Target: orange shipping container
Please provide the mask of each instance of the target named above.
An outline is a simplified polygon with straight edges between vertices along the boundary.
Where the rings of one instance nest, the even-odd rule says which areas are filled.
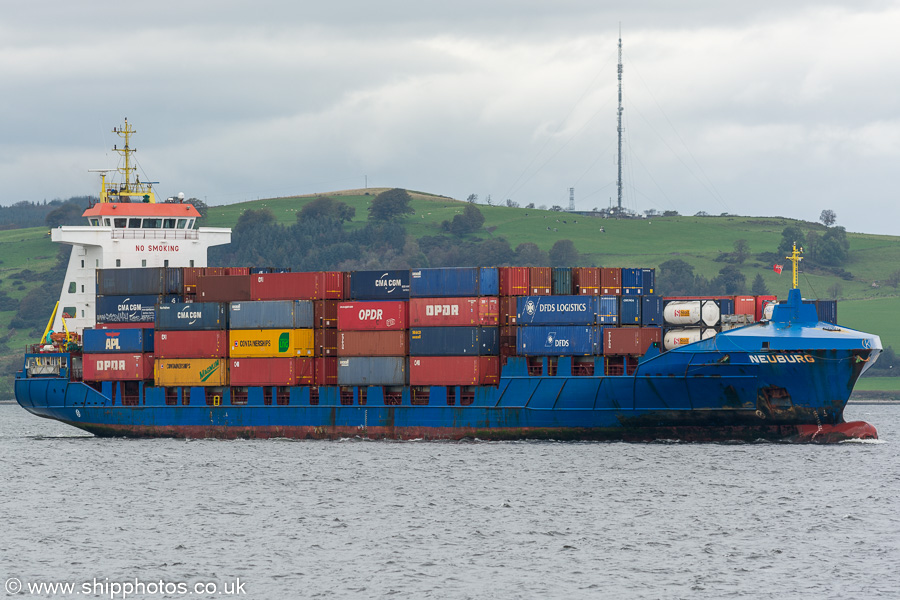
[[[589,267],[573,267],[571,271],[575,293],[579,295],[599,295],[601,286],[601,276],[599,268]]]
[[[551,295],[552,289],[552,267],[530,267],[529,295]]]
[[[738,314],[755,315],[756,311],[756,298],[753,296],[734,296],[734,314]]]
[[[517,296],[528,295],[530,286],[530,270],[526,267],[498,267],[499,281],[499,290],[501,296]]]
[[[337,355],[342,357],[363,356],[405,356],[408,352],[408,330],[392,330],[390,331],[340,331],[337,335]]]
[[[617,268],[600,268],[601,291],[601,295],[621,295],[622,291],[621,284],[621,269]]]

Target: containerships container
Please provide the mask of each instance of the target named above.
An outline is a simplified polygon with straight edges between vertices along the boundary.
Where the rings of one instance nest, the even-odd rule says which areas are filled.
[[[526,327],[517,327],[517,351],[518,355],[541,356],[578,355],[593,355],[599,353],[599,328],[592,326],[555,325],[533,325]]]
[[[84,354],[109,353],[128,353],[133,354],[153,352],[154,348],[154,335],[152,329],[136,328],[128,328],[126,329],[84,329],[82,338],[83,350]]]
[[[598,310],[598,298],[594,296],[529,296],[517,298],[516,325],[544,324],[576,325],[583,324],[591,325],[595,323]]]
[[[641,325],[641,296],[632,296],[624,295],[619,297],[619,316],[621,325]],[[623,287],[623,294],[627,288]]]
[[[343,302],[338,305],[337,314],[337,325],[339,330],[401,330],[407,328],[408,318],[408,303],[404,301],[359,301],[357,302]]]
[[[416,356],[468,356],[495,355],[499,354],[499,327],[416,327],[409,329],[409,354]]]
[[[133,380],[153,380],[154,366],[154,358],[152,354],[146,353],[122,354],[93,354],[85,353],[82,360],[84,381],[110,381]]]
[[[409,270],[379,270],[377,271],[355,271],[347,274],[349,281],[349,288],[348,299],[356,300],[409,299]]]
[[[156,306],[180,302],[182,297],[178,296],[129,295],[131,296],[96,296],[96,319],[98,323],[151,323],[155,321]]]
[[[160,295],[183,294],[183,277],[181,268],[157,267],[155,268],[120,268],[96,269],[96,287],[97,295]]]
[[[598,303],[597,322],[604,325],[619,325],[619,296],[609,295],[599,296]]]
[[[223,386],[228,384],[228,364],[226,358],[182,358],[176,359],[156,358],[154,367],[156,386]]]
[[[497,296],[499,292],[499,278],[497,268],[493,267],[461,267],[457,268],[437,268],[412,270],[410,274],[410,297],[457,297],[480,296]]]
[[[409,360],[409,367],[410,385],[419,386],[497,385],[499,381],[499,361],[497,357],[491,356],[461,356],[457,357],[431,356],[412,356]]]
[[[404,356],[408,354],[408,339],[406,330],[376,331],[344,331],[340,330],[336,332],[337,338],[337,356],[341,357],[354,356]]]
[[[314,350],[314,335],[312,329],[256,329],[252,330],[229,330],[229,357],[235,358],[252,357],[278,357],[313,356]]]
[[[211,302],[196,302],[192,303],[164,304],[158,307],[157,311],[155,328],[160,331],[175,330],[212,330],[227,329],[227,305],[223,303]]]
[[[156,331],[154,335],[154,351],[157,357],[172,358],[205,358],[226,357],[228,352],[228,332],[224,330],[201,330],[199,331]]]
[[[493,297],[467,297],[465,298],[412,298],[409,302],[409,325],[414,326],[469,326],[476,325],[495,326],[499,324],[500,299]],[[515,303],[514,298],[506,297],[506,303]]]
[[[339,357],[337,361],[337,385],[376,385],[399,386],[409,385],[407,357]]]
[[[519,296],[528,295],[530,287],[530,271],[528,267],[498,267],[499,285],[499,294],[502,296]]]

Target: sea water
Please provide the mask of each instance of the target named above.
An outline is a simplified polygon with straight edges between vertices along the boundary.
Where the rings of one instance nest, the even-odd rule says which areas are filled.
[[[900,598],[900,405],[850,405],[846,417],[874,423],[882,439],[833,445],[641,443],[298,441],[285,440],[243,441],[98,438],[8,404],[0,406],[0,578],[11,598],[18,584],[24,597],[189,598],[675,598]],[[70,593],[36,585],[71,584]]]

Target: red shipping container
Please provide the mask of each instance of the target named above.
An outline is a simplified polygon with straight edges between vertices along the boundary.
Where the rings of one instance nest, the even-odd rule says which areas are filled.
[[[315,385],[315,373],[316,359],[309,357],[296,357],[292,359],[295,361],[295,377],[296,385],[300,385],[304,386]]]
[[[646,354],[647,351],[653,343],[659,343],[661,349],[662,333],[662,328],[657,327],[640,328],[640,355]]]
[[[296,363],[294,358],[271,357],[273,358],[229,358],[229,367],[230,385],[235,386],[290,386],[297,385]]]
[[[515,325],[517,317],[517,297],[499,297],[499,326],[510,325]]]
[[[322,288],[319,284],[324,284],[324,278],[320,272],[301,272],[297,273],[277,273],[255,274],[250,276],[250,300],[293,300],[297,299],[318,300],[323,298]]]
[[[408,319],[408,303],[404,301],[366,301],[364,302],[343,302],[338,305],[337,321],[339,330],[348,331],[396,330],[407,329]]]
[[[154,322],[142,322],[140,323],[98,323],[93,327],[96,329],[133,329],[154,328]]]
[[[529,294],[530,283],[530,272],[528,267],[498,267],[500,296],[520,296]]]
[[[339,271],[321,272],[320,290],[322,294],[322,298],[327,299],[331,299],[342,300],[346,298],[345,293],[345,285],[344,272]]]
[[[753,296],[733,296],[734,306],[734,314],[756,315],[756,298]]]
[[[156,331],[154,335],[154,354],[161,358],[205,358],[226,357],[228,350],[228,332],[223,330],[194,330],[190,331]]]
[[[185,267],[183,270],[183,294],[196,294],[197,281],[200,276],[205,274],[206,269],[198,267]]]
[[[246,301],[250,300],[250,277],[246,275],[200,275],[197,281],[197,299],[201,302],[217,302]]]
[[[338,331],[337,336],[337,355],[342,357],[355,356],[404,356],[408,354],[408,330],[393,330],[391,331]]]
[[[339,300],[320,300],[313,302],[314,314],[314,326],[320,328],[337,328],[337,319]]]
[[[203,267],[203,275],[212,276],[219,276],[226,275],[226,268],[220,267]],[[249,274],[249,268],[246,273],[242,274]],[[240,274],[238,273],[232,273],[235,274]]]
[[[150,380],[154,378],[154,355],[150,353],[143,353],[139,354],[84,354],[82,363],[83,367],[83,381],[90,381]]]
[[[411,326],[497,326],[499,322],[499,308],[500,302],[498,297],[483,297],[427,298],[411,298],[409,302],[409,318]]]
[[[761,295],[756,297],[755,316],[755,320],[758,321],[762,320],[764,314],[765,306],[770,303],[777,302],[777,296],[771,295]]]
[[[223,275],[238,276],[249,275],[250,273],[250,267],[224,267],[224,272],[220,274]]]
[[[600,277],[601,295],[621,295],[621,269],[617,268],[600,268]]]
[[[337,373],[338,369],[336,357],[323,357],[319,358],[315,358],[315,368],[314,373],[315,381],[315,385],[321,386],[326,385],[337,385]]]
[[[603,355],[627,355],[642,354],[641,347],[641,329],[637,328],[603,328]]]
[[[463,385],[497,385],[499,381],[499,361],[497,356],[463,356],[459,357],[410,357],[410,385],[428,385],[450,386]]]
[[[601,273],[599,268],[587,267],[573,267],[571,270],[575,293],[579,295],[599,295],[601,286]]]
[[[337,329],[315,329],[314,332],[315,345],[314,350],[314,356],[319,357],[333,357],[337,355]]]
[[[532,267],[528,270],[530,271],[529,295],[551,295],[552,291],[552,269],[549,267]]]

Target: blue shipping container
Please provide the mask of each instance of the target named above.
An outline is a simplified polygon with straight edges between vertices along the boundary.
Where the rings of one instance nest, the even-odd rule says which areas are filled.
[[[641,325],[641,312],[642,304],[640,296],[620,296],[619,316],[621,325]]]
[[[313,301],[307,300],[296,300],[294,303],[294,328],[314,328],[314,305]]]
[[[207,302],[203,303],[184,303],[160,305],[157,310],[155,328],[160,331],[179,330],[222,330],[227,328],[227,303]]]
[[[558,325],[554,326],[539,325],[526,327],[517,327],[517,354],[531,356],[590,355],[598,355],[602,350],[602,342],[599,328],[592,326],[576,326]]]
[[[340,357],[338,361],[338,370],[337,377],[339,385],[377,385],[400,386],[408,385],[408,357]]]
[[[350,274],[350,281],[349,298],[355,300],[408,299],[410,294],[410,272],[406,270],[381,270],[377,271],[355,271]]]
[[[409,297],[452,297],[495,296],[499,294],[499,276],[496,267],[461,267],[457,268],[436,268],[411,270]]]
[[[734,302],[733,298],[720,298],[718,301],[720,310],[720,314],[734,314]]]
[[[644,268],[642,271],[642,290],[641,295],[651,295],[655,294],[655,269],[651,268]]]
[[[646,295],[641,298],[642,305],[641,308],[641,326],[647,326],[656,325],[661,326],[663,323],[663,300],[661,296],[651,295]]]
[[[619,325],[619,296],[600,296],[598,304],[597,322],[606,325]]]
[[[499,327],[465,327],[449,326],[447,327],[433,327],[411,328],[409,332],[409,354],[416,356],[487,356],[499,354]]]
[[[231,302],[228,306],[228,321],[230,329],[289,329],[294,328],[294,300],[280,300],[278,301],[251,301]]]
[[[82,340],[84,353],[126,353],[133,354],[149,352],[153,352],[154,328],[131,328],[129,329],[84,329]]]
[[[621,268],[621,275],[622,295],[633,296],[640,296],[643,292],[643,270],[639,268]]]
[[[139,295],[118,295],[114,296],[96,296],[96,322],[101,323],[149,323],[155,320],[156,304],[165,305],[172,303],[180,303],[182,300],[181,296]]]
[[[827,323],[836,324],[837,322],[837,300],[817,300],[816,303],[817,315],[819,320]]]
[[[595,323],[598,309],[598,298],[594,296],[573,296],[523,296],[517,298],[517,324],[521,325],[542,324],[565,324],[577,325],[584,324],[591,325]]]
[[[573,295],[573,283],[571,269],[570,267],[554,267],[552,270],[552,295]]]
[[[167,267],[157,267],[153,268],[120,268],[100,269],[96,270],[96,295],[152,295],[181,294],[183,286],[183,272],[181,268]]]

